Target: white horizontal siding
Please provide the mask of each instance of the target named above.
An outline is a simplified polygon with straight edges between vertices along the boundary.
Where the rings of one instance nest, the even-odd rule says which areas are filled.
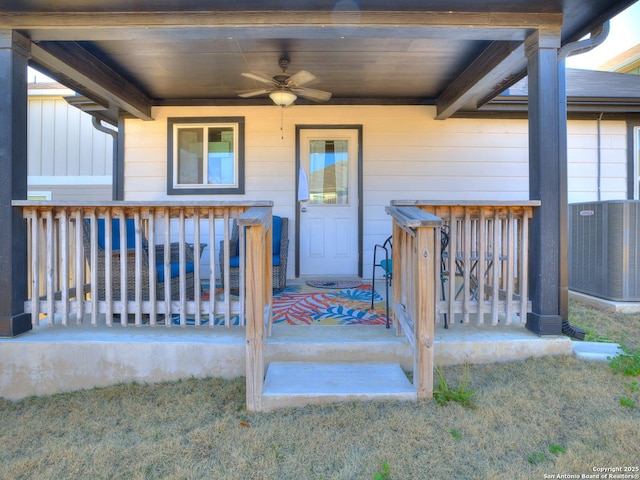
[[[363,234],[365,276],[370,270],[373,245],[382,242],[391,231],[391,221],[383,209],[391,200],[404,199],[465,200],[528,200],[528,126],[526,120],[449,119],[445,121],[434,120],[435,107],[418,106],[297,106],[283,110],[274,106],[261,107],[165,107],[153,109],[154,121],[126,120],[125,151],[125,200],[154,200],[183,198],[166,194],[167,117],[245,116],[245,195],[203,196],[198,199],[259,200],[274,200],[274,214],[290,217],[290,277],[293,271],[296,194],[295,189],[295,125],[363,125],[363,203],[365,223]],[[587,194],[594,195],[597,176],[597,121],[569,122],[569,201],[582,201]],[[602,198],[624,198],[626,185],[626,126],[624,122],[602,122]]]

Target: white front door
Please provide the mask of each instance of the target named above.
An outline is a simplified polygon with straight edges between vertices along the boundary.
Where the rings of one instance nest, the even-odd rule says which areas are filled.
[[[304,171],[308,185],[308,201],[298,202],[300,211],[299,266],[300,276],[343,275],[357,275],[359,258],[358,236],[359,232],[358,211],[359,204],[358,183],[358,129],[300,129],[300,166]]]

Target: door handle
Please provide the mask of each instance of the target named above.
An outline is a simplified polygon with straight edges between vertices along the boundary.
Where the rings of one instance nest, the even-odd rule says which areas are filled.
[[[306,206],[302,206],[301,208],[301,212],[303,213],[307,211],[307,207]]]

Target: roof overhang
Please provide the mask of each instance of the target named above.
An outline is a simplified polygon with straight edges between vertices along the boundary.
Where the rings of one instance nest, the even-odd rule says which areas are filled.
[[[399,1],[372,0],[359,7],[353,2],[316,1],[307,3],[283,0],[266,3],[255,0],[205,2],[193,0],[166,0],[161,7],[153,0],[114,0],[107,3],[95,0],[0,0],[0,29],[18,31],[31,43],[31,64],[106,110],[120,110],[142,119],[151,119],[153,105],[270,105],[268,98],[240,99],[235,91],[257,86],[240,74],[251,70],[275,75],[279,56],[286,52],[291,59],[291,72],[304,68],[320,78],[314,87],[332,92],[331,104],[436,104],[438,118],[444,119],[461,111],[474,111],[526,75],[525,39],[535,36],[561,45],[584,36],[631,4],[632,0],[594,0],[586,3],[581,0],[497,0],[485,5],[472,0]]]

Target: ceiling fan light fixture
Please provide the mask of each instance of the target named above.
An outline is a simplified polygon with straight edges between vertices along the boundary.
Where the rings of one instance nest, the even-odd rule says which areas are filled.
[[[284,107],[288,106],[294,103],[298,96],[288,91],[282,90],[278,90],[270,93],[269,92],[269,96],[274,103],[279,106]]]

